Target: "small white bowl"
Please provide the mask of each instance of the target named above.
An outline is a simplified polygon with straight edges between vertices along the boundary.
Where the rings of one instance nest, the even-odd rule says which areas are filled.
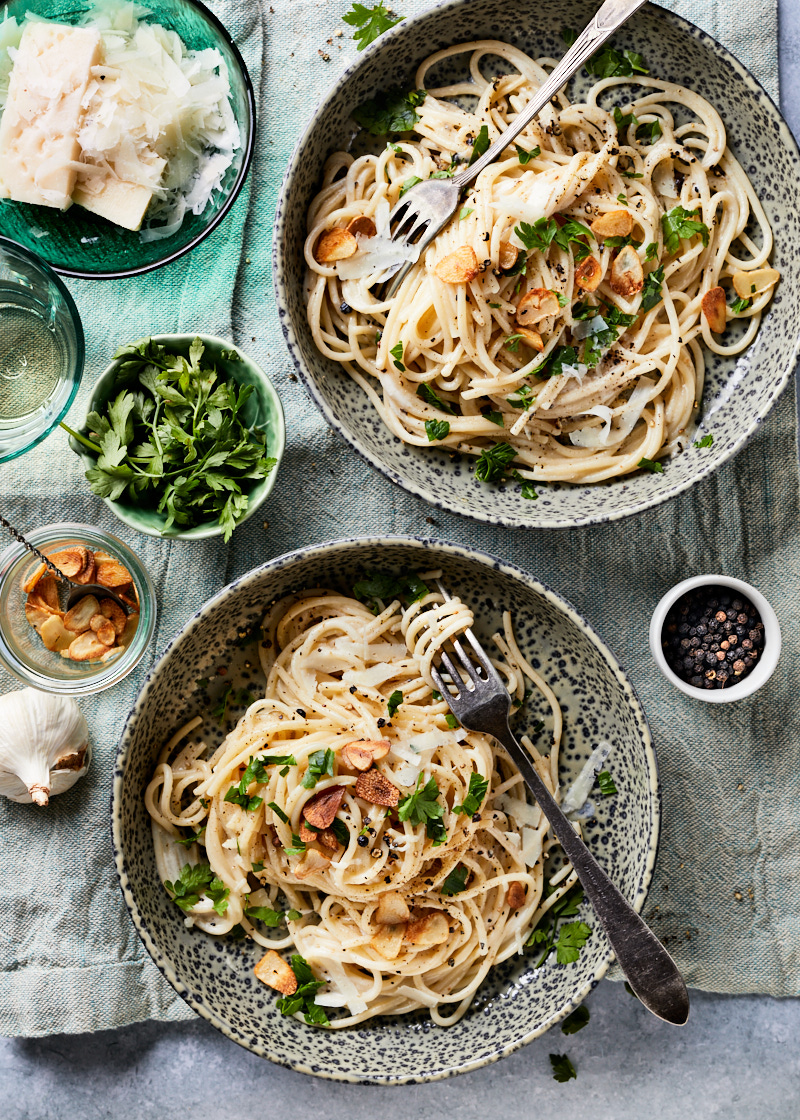
[[[775,670],[780,655],[782,640],[778,619],[772,607],[762,594],[750,584],[736,578],[714,574],[704,574],[687,579],[677,584],[659,601],[651,620],[649,635],[650,648],[657,665],[665,678],[688,696],[711,703],[726,703],[750,696],[766,683]],[[729,689],[708,690],[688,684],[675,674],[669,666],[664,655],[661,644],[663,627],[667,613],[676,601],[687,592],[702,586],[724,587],[737,591],[748,598],[758,612],[764,625],[764,649],[762,658],[751,672]]]

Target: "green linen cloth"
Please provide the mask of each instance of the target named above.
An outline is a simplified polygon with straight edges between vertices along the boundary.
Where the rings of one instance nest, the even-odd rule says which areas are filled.
[[[63,433],[57,432],[32,452],[0,469],[0,509],[22,529],[66,519],[101,524],[127,541],[140,555],[157,585],[160,615],[154,650],[159,650],[209,594],[249,568],[282,552],[324,539],[368,533],[412,533],[474,545],[519,564],[567,596],[599,629],[630,673],[650,718],[661,765],[665,812],[659,857],[646,915],[673,951],[690,985],[716,991],[797,994],[800,989],[800,920],[797,902],[800,852],[795,810],[800,798],[799,654],[797,632],[800,511],[794,390],[788,391],[759,434],[737,458],[691,492],[626,522],[567,532],[525,532],[485,526],[433,509],[384,480],[330,430],[293,376],[274,310],[270,274],[271,229],[277,193],[292,148],[315,103],[356,52],[342,16],[350,0],[211,1],[242,50],[260,96],[259,143],[248,187],[220,228],[187,257],[149,276],[120,283],[70,282],[87,334],[87,373],[70,419],[80,421],[89,390],[117,342],[144,334],[194,329],[233,338],[270,372],[286,407],[288,445],[277,486],[264,512],[237,531],[229,548],[217,541],[164,543],[140,536],[117,522],[89,492]],[[114,750],[145,668],[114,689],[83,704],[96,752],[90,775],[44,810],[0,800],[0,1034],[27,1035],[98,1030],[149,1018],[175,1020],[194,1016],[152,965],[124,908],[112,864],[108,811]],[[775,606],[783,625],[784,654],[772,682],[750,700],[723,707],[704,706],[663,685],[647,649],[647,624],[658,597],[683,576],[715,571],[742,576],[758,586]],[[732,48],[774,95],[777,91],[777,15],[775,1],[738,5],[734,21],[715,0],[676,0],[672,6]],[[397,0],[401,12],[410,15],[425,8],[424,0]],[[8,674],[1,674],[0,691],[20,687]]]

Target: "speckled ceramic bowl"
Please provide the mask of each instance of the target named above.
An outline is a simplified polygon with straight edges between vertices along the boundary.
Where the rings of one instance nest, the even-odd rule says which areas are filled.
[[[702,411],[703,430],[713,432],[713,448],[690,450],[670,461],[661,475],[644,472],[598,485],[549,484],[538,487],[539,501],[523,500],[517,483],[498,488],[477,482],[467,456],[453,461],[446,452],[405,445],[387,429],[359,386],[336,364],[325,359],[316,350],[305,318],[303,246],[307,207],[319,185],[321,168],[330,151],[349,147],[356,129],[349,115],[354,107],[392,85],[408,88],[418,64],[437,49],[482,37],[510,42],[536,56],[564,54],[561,27],[582,28],[597,8],[597,0],[518,0],[447,0],[422,14],[405,20],[384,35],[338,79],[301,137],[287,171],[278,208],[274,242],[275,290],[284,333],[299,375],[328,422],[373,465],[394,482],[439,507],[499,525],[549,528],[570,527],[614,520],[651,507],[688,489],[741,449],[771,409],[790,376],[797,356],[800,324],[800,155],[791,133],[768,95],[733,56],[694,25],[654,5],[646,5],[613,40],[620,46],[641,52],[656,76],[684,84],[709,100],[723,117],[731,150],[742,162],[764,206],[775,235],[773,263],[783,276],[755,342],[737,359],[708,356]],[[579,75],[573,87],[579,98],[589,79]]]
[[[188,1004],[226,1035],[261,1056],[302,1071],[334,1079],[383,1084],[431,1080],[480,1067],[507,1054],[548,1029],[581,1002],[607,969],[612,952],[587,903],[580,916],[595,928],[578,962],[564,966],[551,959],[534,971],[530,954],[513,958],[491,972],[463,1020],[449,1028],[438,1028],[424,1014],[373,1020],[360,1029],[330,1032],[279,1015],[273,992],[256,980],[251,969],[264,951],[249,943],[214,938],[185,926],[182,912],[172,903],[157,878],[149,818],[143,804],[143,793],[162,745],[183,722],[200,713],[206,716],[205,737],[211,746],[227,732],[209,714],[209,703],[226,682],[263,690],[255,649],[242,644],[242,634],[257,626],[268,603],[292,590],[316,586],[350,587],[366,569],[442,570],[446,584],[475,606],[477,634],[487,640],[499,625],[502,608],[511,608],[521,649],[553,687],[566,716],[561,781],[571,782],[599,739],[608,738],[614,746],[608,765],[619,793],[599,801],[597,821],[586,830],[588,843],[617,884],[641,911],[652,872],[659,830],[660,800],[656,761],[643,711],[627,677],[596,633],[563,599],[518,569],[486,555],[437,542],[392,538],[351,540],[319,545],[280,557],[252,571],[211,599],[177,636],[151,670],[126,725],[117,758],[112,805],[114,854],[124,896],[139,934],[158,967]],[[542,714],[525,709],[519,727]],[[211,677],[211,698],[196,682]],[[229,668],[224,680],[215,673],[220,665]]]

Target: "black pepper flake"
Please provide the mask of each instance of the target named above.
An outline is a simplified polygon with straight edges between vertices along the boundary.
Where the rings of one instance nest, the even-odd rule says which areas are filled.
[[[728,589],[705,586],[689,591],[675,603],[667,614],[662,631],[662,646],[668,665],[679,678],[694,687],[707,690],[733,687],[752,670],[764,645],[764,626],[756,608],[750,601],[739,595],[734,596]]]
[[[296,709],[297,714],[301,716],[302,718],[306,718],[307,713],[306,712],[306,711],[300,708]]]
[[[357,689],[355,685],[351,685],[349,689],[349,691],[351,695],[356,693]]]
[[[380,729],[386,725],[386,720],[382,717],[377,720],[377,725]]]

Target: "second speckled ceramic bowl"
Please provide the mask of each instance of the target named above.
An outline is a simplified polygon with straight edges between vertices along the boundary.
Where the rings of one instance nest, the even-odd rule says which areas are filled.
[[[412,88],[417,65],[436,50],[472,40],[488,39],[509,42],[534,56],[562,57],[565,48],[560,29],[584,27],[598,8],[598,0],[518,0],[447,0],[415,17],[406,19],[379,38],[333,85],[300,139],[285,176],[276,217],[273,270],[277,303],[287,344],[300,377],[329,424],[387,478],[436,506],[490,523],[516,527],[565,528],[606,522],[651,508],[691,487],[741,450],[773,406],[793,372],[800,337],[800,157],[795,140],[770,97],[742,65],[710,36],[680,17],[648,3],[612,40],[617,47],[641,52],[656,77],[684,85],[708,100],[722,116],[731,150],[744,166],[774,230],[773,262],[782,278],[752,346],[734,358],[705,353],[706,379],[702,400],[702,430],[714,433],[712,448],[690,449],[666,462],[663,473],[640,472],[596,485],[547,484],[540,487],[538,501],[523,499],[518,482],[489,487],[476,479],[468,456],[451,456],[449,450],[405,445],[387,428],[361,388],[337,364],[321,356],[315,346],[306,319],[303,248],[308,206],[319,187],[323,165],[330,151],[351,148],[356,127],[350,115],[354,108],[388,87]],[[567,87],[578,100],[588,90],[589,80],[584,73]]]
[[[162,888],[156,870],[150,822],[142,797],[162,747],[178,727],[198,714],[206,716],[202,736],[213,749],[243,710],[234,710],[223,728],[209,712],[205,677],[217,682],[210,702],[228,681],[257,693],[263,684],[254,647],[242,647],[242,635],[253,626],[255,642],[266,606],[289,591],[313,587],[350,588],[368,570],[424,571],[441,567],[445,584],[475,608],[477,636],[487,642],[501,624],[501,611],[510,607],[520,648],[555,691],[564,713],[565,730],[561,756],[561,782],[570,783],[601,738],[613,744],[608,766],[619,793],[598,800],[596,821],[586,823],[586,842],[638,911],[643,906],[656,854],[661,811],[656,761],[643,711],[628,679],[598,635],[564,599],[517,568],[489,556],[440,542],[396,538],[337,541],[290,553],[248,573],[204,605],[153,666],[126,725],[117,757],[112,804],[114,854],[125,900],[143,942],[160,970],[190,1006],[227,1036],[256,1053],[297,1070],[339,1080],[386,1084],[433,1080],[480,1067],[507,1054],[548,1029],[582,1001],[607,970],[612,954],[588,903],[579,914],[594,929],[577,962],[560,966],[552,956],[536,971],[531,953],[516,955],[491,971],[465,1016],[449,1029],[436,1026],[425,1014],[371,1020],[359,1029],[327,1031],[279,1014],[274,995],[251,972],[264,950],[249,942],[213,937],[185,927],[184,916]],[[532,730],[537,711],[524,709],[519,726]],[[225,666],[224,680],[215,672]]]

